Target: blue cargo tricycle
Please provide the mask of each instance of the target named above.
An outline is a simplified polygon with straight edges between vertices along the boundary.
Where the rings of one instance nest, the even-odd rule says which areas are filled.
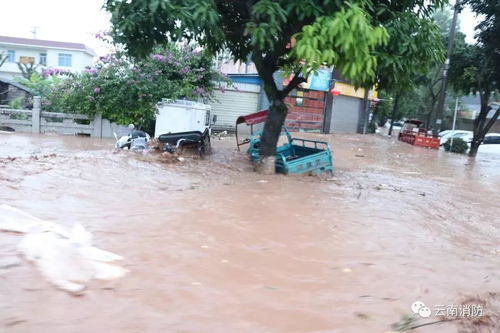
[[[328,143],[327,142],[297,138],[293,138],[287,128],[283,127],[282,135],[286,136],[288,142],[282,145],[277,147],[276,158],[276,171],[285,174],[302,174],[306,173],[319,174],[323,172],[328,172],[333,175],[333,157]],[[267,116],[267,110],[244,116],[240,116],[236,123],[236,137],[238,148],[244,144],[248,144],[249,146],[247,151],[252,161],[258,161],[260,157],[261,131],[253,131],[255,125],[263,123]],[[238,138],[238,125],[244,123],[251,126],[251,132],[249,137],[240,142]]]

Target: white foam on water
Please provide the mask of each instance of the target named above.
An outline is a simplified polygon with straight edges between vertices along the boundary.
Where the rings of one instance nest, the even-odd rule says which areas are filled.
[[[129,271],[111,263],[124,259],[120,256],[92,246],[92,235],[79,224],[75,224],[70,231],[54,223],[45,221],[7,205],[0,205],[0,230],[25,234],[17,246],[18,251],[28,260],[34,263],[44,277],[55,286],[70,293],[81,294],[87,287],[87,283],[93,279],[110,280],[124,276]]]

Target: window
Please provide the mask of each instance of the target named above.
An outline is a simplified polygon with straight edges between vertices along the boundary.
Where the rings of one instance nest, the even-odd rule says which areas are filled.
[[[297,91],[296,94],[296,106],[303,106],[304,102],[303,95],[304,97],[304,92],[302,91]]]
[[[72,66],[72,55],[70,54],[64,54],[60,53],[59,55],[58,53],[58,64],[59,66],[70,67]]]
[[[490,135],[484,138],[483,144],[500,144],[500,136]]]
[[[7,53],[7,61],[10,62],[15,62],[15,51],[13,50],[8,50]]]
[[[45,65],[43,66],[47,65],[47,54],[45,53],[40,53],[39,56],[39,64],[41,65]]]

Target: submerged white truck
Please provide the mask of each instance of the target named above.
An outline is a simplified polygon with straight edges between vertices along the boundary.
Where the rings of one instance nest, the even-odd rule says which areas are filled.
[[[174,152],[187,146],[195,147],[201,155],[203,155],[210,152],[210,142],[211,126],[216,120],[216,116],[211,117],[209,105],[190,101],[178,100],[174,101],[170,100],[165,100],[158,104],[158,110],[156,118],[155,132],[154,137],[158,139],[161,144],[162,150],[172,152]]]
[[[210,112],[210,106],[202,103],[182,100],[163,100],[157,107],[157,111],[154,137],[158,139],[161,149],[172,153],[187,146],[196,148],[201,156],[210,152],[210,142],[211,126],[216,120],[216,116],[211,117]],[[129,127],[129,134],[125,135],[118,139],[115,133],[116,141],[116,148],[126,148],[134,150],[141,149],[147,149],[150,138],[147,133],[135,129],[133,123]]]

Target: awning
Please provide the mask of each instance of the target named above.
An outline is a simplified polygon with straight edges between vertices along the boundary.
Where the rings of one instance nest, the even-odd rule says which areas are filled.
[[[239,116],[236,121],[236,125],[240,124],[245,123],[248,125],[252,125],[264,122],[267,118],[268,110],[263,110],[261,111],[243,116]]]

